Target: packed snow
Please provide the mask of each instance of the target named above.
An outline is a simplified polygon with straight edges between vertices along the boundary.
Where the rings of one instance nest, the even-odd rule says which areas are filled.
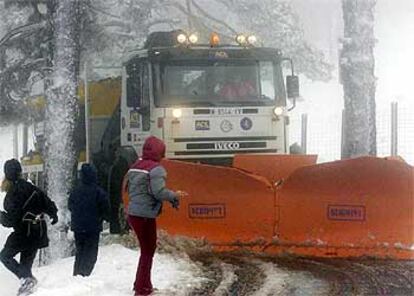
[[[72,271],[74,259],[75,258],[71,257],[57,261],[50,265],[34,268],[33,272],[39,281],[39,285],[33,296],[90,296],[94,295],[111,296],[125,296],[133,294],[132,289],[139,254],[139,250],[135,250],[129,249],[117,244],[102,246],[99,251],[98,261],[94,270],[91,276],[87,278],[79,277],[72,277]],[[154,258],[154,263],[152,277],[154,287],[156,287],[161,295],[187,295],[188,291],[197,287],[204,281],[199,268],[196,264],[183,257],[164,254],[156,254]],[[0,279],[1,295],[7,296],[11,295],[15,295],[19,285],[19,281],[8,271],[1,264],[0,269]],[[3,245],[8,233],[3,227],[0,232],[0,244]]]
[[[33,296],[53,296],[57,295],[62,296],[128,296],[133,294],[132,289],[138,259],[139,251],[128,249],[120,245],[115,245],[102,246],[99,251],[98,261],[94,270],[91,276],[87,278],[79,277],[72,277],[72,271],[74,259],[75,258],[71,257],[57,261],[51,265],[35,268],[33,272],[39,281],[37,289]],[[171,255],[160,254],[156,254],[154,258],[154,263],[152,277],[154,287],[156,287],[161,295],[185,295],[190,290],[200,285],[203,280],[199,269],[197,265],[183,258],[175,257]],[[15,295],[18,288],[19,281],[2,267],[0,268],[0,277],[1,295]]]
[[[324,295],[329,295],[329,285],[324,281],[316,278],[307,272],[284,270],[271,263],[263,263],[261,267],[266,277],[264,283],[260,289],[253,294],[253,296],[272,295],[292,295],[299,296]]]

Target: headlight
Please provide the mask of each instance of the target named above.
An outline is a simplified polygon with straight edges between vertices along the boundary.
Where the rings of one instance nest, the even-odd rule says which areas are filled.
[[[195,34],[191,34],[188,38],[189,42],[192,44],[193,44],[197,43],[198,39],[198,36]]]
[[[180,109],[173,109],[172,113],[173,115],[173,117],[178,118],[180,118],[182,115],[182,110]]]
[[[212,47],[216,47],[218,46],[220,42],[220,38],[218,34],[216,32],[212,32],[210,36],[210,46]]]
[[[244,45],[246,42],[246,36],[242,34],[238,35],[236,37],[236,42],[240,45]]]
[[[253,35],[251,35],[247,37],[247,41],[250,45],[254,45],[257,41],[257,37]]]
[[[181,44],[185,43],[187,40],[187,36],[184,34],[182,33],[178,35],[177,38],[177,42]]]
[[[273,113],[277,116],[281,116],[282,115],[284,111],[282,107],[275,107],[273,111],[275,112]]]

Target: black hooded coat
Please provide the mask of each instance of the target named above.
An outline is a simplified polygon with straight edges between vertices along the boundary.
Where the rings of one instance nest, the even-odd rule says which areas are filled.
[[[106,192],[96,184],[97,182],[97,174],[96,170],[92,165],[84,164],[81,168],[81,182],[74,189],[70,195],[68,203],[69,210],[71,211],[71,229],[75,232],[98,232],[102,231],[102,224],[103,220],[109,221],[110,211],[109,200]]]
[[[40,249],[48,246],[47,225],[44,215],[46,214],[57,222],[57,208],[53,201],[40,189],[28,182],[20,178],[21,170],[21,166],[17,160],[11,160],[6,162],[4,169],[6,178],[12,183],[11,189],[7,193],[4,200],[4,208],[5,212],[2,212],[2,216],[1,223],[6,227],[10,227],[15,230],[8,238],[6,242],[6,247],[18,250],[24,250],[28,248],[35,248]]]

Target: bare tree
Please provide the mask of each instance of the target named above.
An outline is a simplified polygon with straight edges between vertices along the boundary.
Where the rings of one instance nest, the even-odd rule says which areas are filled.
[[[376,41],[374,35],[374,11],[376,0],[343,0],[342,3],[344,23],[344,37],[340,63],[342,85],[343,83],[345,108],[344,113],[344,129],[342,153],[342,158],[347,158],[365,155],[376,155],[376,140],[375,101],[376,79],[374,73],[375,61],[373,52]]]
[[[286,56],[292,57],[295,63],[295,70],[313,80],[329,81],[332,77],[333,66],[327,62],[323,52],[314,47],[306,41],[300,18],[295,12],[290,2],[285,0],[263,0],[259,1],[243,0],[213,0],[227,7],[226,13],[230,15],[234,15],[237,21],[233,26],[239,31],[257,35],[264,45],[280,49]],[[197,3],[197,0],[192,1]]]
[[[326,60],[323,53],[306,42],[304,34],[299,17],[296,15],[289,2],[285,0],[262,0],[258,2],[249,0],[213,0],[209,1],[191,0],[126,0],[120,3],[115,0],[104,0],[92,3],[89,7],[98,14],[98,24],[101,29],[88,40],[93,40],[96,50],[88,55],[89,59],[93,58],[96,63],[115,63],[119,61],[122,54],[126,49],[137,48],[142,45],[147,35],[153,30],[164,30],[183,29],[189,32],[198,32],[201,42],[207,41],[211,32],[219,32],[223,43],[233,42],[237,33],[248,33],[257,35],[264,45],[281,49],[286,55],[294,58],[297,71],[314,80],[322,80],[326,81],[330,79],[333,68]],[[97,35],[103,42],[96,42]],[[113,10],[115,4],[117,9]]]
[[[66,233],[69,221],[67,206],[68,194],[71,187],[73,173],[76,162],[74,143],[74,135],[75,121],[78,111],[77,88],[80,50],[79,43],[79,0],[62,0],[56,2],[56,9],[54,13],[54,43],[52,72],[48,78],[46,94],[47,98],[46,121],[46,158],[45,162],[47,175],[48,194],[56,203],[59,209],[60,216],[59,229],[60,233],[55,233],[54,243],[52,253],[53,258],[67,256]]]

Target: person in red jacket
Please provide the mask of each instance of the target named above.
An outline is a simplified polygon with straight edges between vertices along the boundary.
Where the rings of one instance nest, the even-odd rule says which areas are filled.
[[[153,257],[155,252],[157,239],[156,226],[156,218],[161,212],[162,205],[164,201],[170,202],[173,207],[178,209],[180,196],[185,194],[179,191],[175,192],[167,189],[165,183],[167,175],[165,170],[160,163],[161,159],[164,158],[166,148],[164,143],[158,138],[151,136],[144,142],[142,158],[132,165],[127,174],[127,182],[129,201],[127,211],[129,224],[136,234],[139,241],[141,252],[134,285],[135,295],[150,295],[153,291],[153,287],[151,281],[151,272]]]
[[[219,95],[228,100],[240,100],[242,101],[257,96],[257,92],[252,80],[242,77],[242,74],[238,73],[228,81],[221,87],[219,91]]]

